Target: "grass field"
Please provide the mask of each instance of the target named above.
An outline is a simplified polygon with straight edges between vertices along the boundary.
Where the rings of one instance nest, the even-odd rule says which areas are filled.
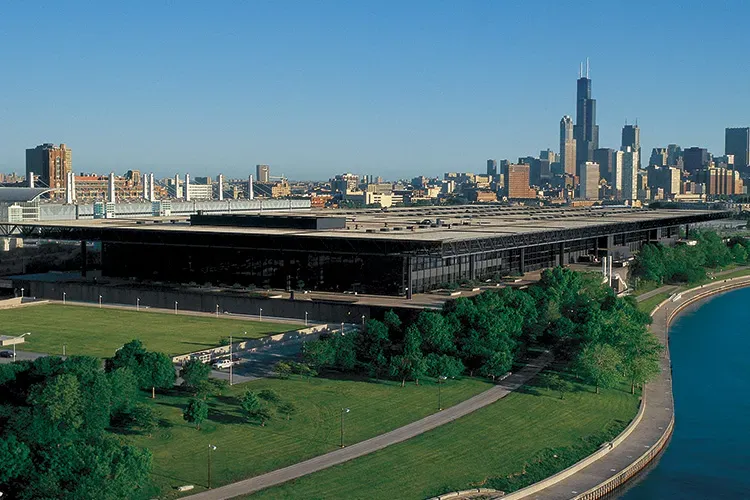
[[[673,292],[663,292],[655,295],[638,303],[638,308],[642,311],[647,313],[651,313],[654,308],[663,301],[667,299]]]
[[[544,389],[534,388],[521,392],[515,392],[498,402],[432,431],[358,459],[246,497],[254,500],[277,499],[424,499],[441,493],[480,486],[488,477],[503,476],[521,471],[526,463],[545,449],[565,447],[580,442],[582,438],[601,432],[617,420],[622,427],[636,415],[638,398],[630,395],[625,387],[618,390],[603,390],[600,395],[595,395],[590,387],[579,386],[577,391],[566,395],[564,400]]]
[[[152,437],[137,434],[127,438],[135,444],[150,449],[154,456],[153,478],[160,498],[176,496],[174,487],[193,483],[198,491],[205,489],[207,481],[207,456],[209,443],[218,447],[212,454],[212,485],[216,486],[239,480],[292,464],[338,448],[340,436],[340,412],[343,407],[351,408],[345,419],[345,442],[352,443],[375,436],[417,420],[437,411],[437,385],[428,380],[417,386],[412,383],[402,389],[397,382],[371,382],[359,380],[338,380],[322,378],[304,379],[294,377],[288,380],[263,379],[232,387],[226,395],[210,399],[209,420],[203,423],[200,430],[182,420],[182,412],[187,400],[184,396],[158,396],[156,400],[147,399],[148,404],[153,404],[168,425],[155,431]],[[289,421],[277,415],[263,427],[247,422],[237,400],[247,390],[257,391],[272,388],[285,401],[291,401],[298,409]],[[488,382],[476,379],[462,379],[441,384],[443,407],[451,406],[491,387]]]
[[[62,355],[62,346],[66,343],[66,354],[71,355],[89,355],[101,357],[111,357],[116,349],[132,339],[140,339],[149,350],[164,352],[170,355],[181,354],[219,345],[222,338],[232,334],[237,341],[243,338],[256,338],[273,333],[297,329],[299,325],[183,315],[142,311],[134,311],[71,305],[45,304],[41,305],[0,310],[0,335],[19,335],[26,332],[33,332],[24,338],[25,343],[18,346],[19,350]]]

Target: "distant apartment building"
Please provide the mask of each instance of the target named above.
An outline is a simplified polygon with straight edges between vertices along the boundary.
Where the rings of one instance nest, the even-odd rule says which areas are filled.
[[[705,184],[705,193],[711,196],[728,195],[739,195],[744,194],[744,184],[738,171],[730,169],[716,167],[700,171],[696,175],[697,182]]]
[[[110,175],[88,174],[90,175],[75,175],[74,180],[75,200],[79,203],[91,203],[97,201],[137,201],[143,199],[143,190],[141,184],[135,184],[131,178],[120,176],[113,176],[114,184],[115,200],[110,199]]]
[[[36,178],[35,186],[40,187],[48,187],[60,191],[49,193],[50,198],[65,197],[63,192],[67,187],[68,172],[72,172],[72,150],[64,144],[57,146],[50,143],[46,143],[26,150],[26,172],[27,180],[32,173]]]
[[[608,148],[601,148],[594,150],[593,156],[594,162],[598,164],[600,169],[599,174],[600,179],[605,179],[610,186],[613,186],[614,170],[614,162],[615,150]]]
[[[725,131],[725,155],[734,155],[734,167],[745,171],[750,164],[750,127],[742,128],[727,128]]]
[[[497,169],[497,160],[493,159],[488,159],[487,162],[487,166],[486,171],[488,176],[492,178],[496,177],[498,172]]]
[[[624,151],[622,151],[622,168],[621,166],[622,177],[620,195],[621,200],[638,200],[638,152],[629,147]]]
[[[266,183],[270,182],[270,169],[269,165],[260,164],[256,166],[256,181]]]
[[[336,175],[331,181],[331,191],[335,193],[340,193],[344,194],[349,191],[355,191],[358,189],[359,181],[359,176],[349,173]]]
[[[273,182],[254,182],[253,187],[255,197],[276,198],[283,198],[291,195],[291,187],[286,179],[282,179],[281,181]]]
[[[649,166],[654,166],[663,167],[668,165],[668,152],[667,148],[653,148],[649,160]]]
[[[530,188],[530,166],[526,164],[507,164],[503,173],[505,180],[505,186],[506,194],[509,199],[531,199],[536,198],[536,191]]]
[[[613,172],[612,179],[611,183],[612,191],[616,200],[621,200],[622,186],[623,162],[623,151],[615,151],[613,154]]]
[[[638,156],[637,161],[637,168],[641,169],[641,155],[640,132],[638,125],[627,125],[626,123],[622,130],[621,150],[626,151],[628,147],[632,149],[632,151],[636,152]]]
[[[653,192],[661,190],[665,197],[672,197],[680,193],[681,185],[681,172],[679,168],[653,165],[650,165],[647,170],[648,174],[648,187]]]
[[[493,202],[497,201],[497,194],[493,191],[481,189],[473,189],[467,191],[467,200],[474,202]]]
[[[585,162],[580,168],[579,197],[586,200],[599,200],[599,179],[600,165],[595,162]]]

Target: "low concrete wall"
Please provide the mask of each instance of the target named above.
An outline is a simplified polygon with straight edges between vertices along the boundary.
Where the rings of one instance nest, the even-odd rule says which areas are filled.
[[[9,298],[11,299],[0,300],[0,309],[13,308],[18,306],[22,304],[22,299],[19,297],[15,298]]]
[[[38,300],[34,298],[26,297],[23,298],[19,297],[1,300],[0,301],[0,309],[7,309],[20,307],[24,307],[43,304],[49,303],[49,300]]]
[[[323,333],[331,333],[340,329],[340,325],[328,325],[326,324],[282,333],[232,344],[231,352],[251,352],[262,347],[277,343],[282,344],[288,342],[304,342],[317,339]],[[173,363],[181,364],[192,358],[200,357],[208,355],[210,360],[226,356],[230,354],[230,346],[227,345],[176,356],[172,358]]]
[[[503,493],[493,489],[483,488],[478,488],[474,489],[464,490],[453,492],[447,493],[439,496],[430,498],[429,500],[448,500],[453,499],[466,498],[475,496],[480,495],[484,497],[488,496],[492,498],[498,495],[502,495]]]

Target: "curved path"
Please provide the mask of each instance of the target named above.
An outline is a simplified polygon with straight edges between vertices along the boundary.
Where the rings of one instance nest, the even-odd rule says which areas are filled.
[[[598,498],[599,496],[588,492],[606,481],[620,474],[660,440],[672,423],[674,415],[671,368],[668,344],[668,331],[669,321],[677,310],[694,300],[699,300],[712,294],[750,285],[750,277],[741,277],[720,281],[689,290],[667,300],[654,312],[651,330],[666,347],[661,358],[662,372],[658,378],[645,386],[645,408],[642,420],[622,443],[600,459],[565,479],[545,489],[524,496],[519,489],[520,496],[512,495],[513,499],[521,498],[536,499],[567,500],[573,498]]]
[[[519,371],[492,388],[456,405],[389,432],[335,451],[280,469],[275,470],[261,475],[183,498],[198,500],[223,500],[250,493],[286,482],[333,466],[365,455],[408,439],[450,422],[495,402],[521,386],[531,379],[552,360],[552,353],[546,352],[536,358]]]

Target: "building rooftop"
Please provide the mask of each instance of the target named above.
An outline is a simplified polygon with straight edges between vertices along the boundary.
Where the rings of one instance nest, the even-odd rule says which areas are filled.
[[[43,188],[17,187],[0,187],[0,202],[5,203],[29,202],[34,200],[43,194],[52,190],[53,189]]]
[[[557,231],[609,226],[626,223],[671,223],[675,225],[693,222],[697,219],[723,218],[729,216],[726,212],[691,210],[646,209],[623,207],[519,207],[495,205],[465,205],[455,206],[394,208],[386,210],[322,210],[292,211],[276,214],[262,214],[263,218],[346,218],[345,227],[338,229],[304,229],[292,227],[276,227],[219,225],[191,225],[187,217],[165,217],[134,219],[112,219],[41,221],[27,224],[38,227],[78,229],[100,232],[103,236],[108,231],[176,232],[198,234],[277,236],[300,238],[340,238],[388,241],[436,243],[535,234]]]

